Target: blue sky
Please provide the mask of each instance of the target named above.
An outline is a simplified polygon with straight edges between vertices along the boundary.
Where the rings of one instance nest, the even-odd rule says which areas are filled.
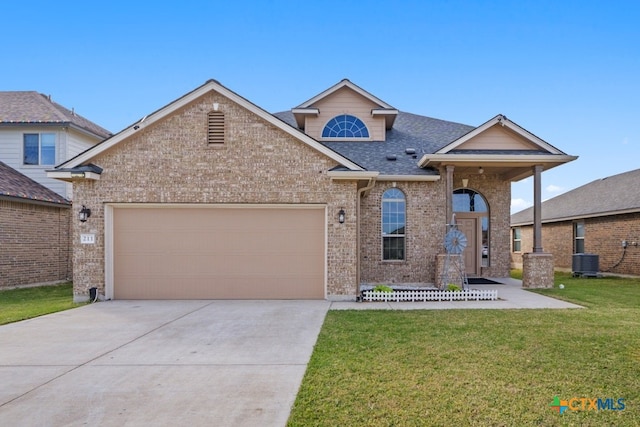
[[[0,70],[0,90],[34,90],[51,95],[54,100],[114,132],[118,131],[213,78],[269,112],[288,110],[346,78],[402,111],[478,126],[499,112],[568,154],[581,156],[578,160],[542,174],[543,200],[597,179],[640,167],[640,1],[526,1],[333,1],[311,2],[289,1],[233,1],[129,2],[114,0],[107,2],[10,2],[2,6],[3,24],[0,28],[3,52]],[[531,205],[534,196],[530,178],[512,185],[513,212]]]

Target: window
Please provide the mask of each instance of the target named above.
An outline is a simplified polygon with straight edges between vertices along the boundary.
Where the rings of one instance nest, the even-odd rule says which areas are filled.
[[[383,260],[405,260],[405,236],[406,214],[406,203],[404,193],[395,188],[384,191],[382,198],[382,220]]]
[[[519,227],[515,227],[512,232],[513,234],[512,247],[512,251],[515,252],[521,252],[521,228]]]
[[[322,138],[369,138],[369,133],[367,127],[361,120],[354,116],[350,115],[340,115],[331,119],[325,126],[322,133]]]
[[[584,240],[585,234],[584,225],[584,221],[574,222],[574,253],[585,253],[585,248]]]
[[[225,118],[223,113],[218,111],[213,111],[208,113],[208,144],[215,145],[224,144],[225,140]]]
[[[56,137],[54,133],[35,133],[31,134],[23,134],[23,145],[24,165],[54,165],[56,160],[55,156],[56,148]]]

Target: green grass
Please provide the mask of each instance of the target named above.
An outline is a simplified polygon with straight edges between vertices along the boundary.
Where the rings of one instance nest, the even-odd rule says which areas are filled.
[[[79,306],[73,302],[72,285],[70,282],[65,284],[5,290],[0,291],[0,325],[27,319],[59,311],[70,309]]]
[[[556,288],[539,292],[580,304],[588,308],[567,310],[440,310],[406,311],[329,311],[289,419],[289,426],[452,426],[554,426],[559,425],[594,426],[640,426],[640,282],[627,279],[578,279],[560,274],[557,278],[566,287],[562,290]],[[572,398],[623,398],[626,408],[622,411],[568,411],[561,415],[549,408],[555,395],[567,401]]]

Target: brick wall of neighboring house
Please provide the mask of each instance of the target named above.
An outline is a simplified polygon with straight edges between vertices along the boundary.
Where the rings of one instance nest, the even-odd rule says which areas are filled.
[[[586,253],[597,254],[599,259],[599,267],[602,272],[626,275],[640,275],[640,213],[627,214],[584,219],[585,233],[584,241]],[[542,246],[544,251],[554,254],[555,268],[559,270],[571,271],[573,259],[573,221],[565,221],[556,223],[542,224]],[[531,252],[533,245],[533,230],[532,226],[521,227],[522,233],[522,252]],[[522,258],[521,253],[512,253],[512,264],[514,268],[521,268]],[[624,251],[621,243],[624,239],[630,244]],[[632,242],[636,242],[639,246],[634,246]]]
[[[74,291],[76,295],[86,295],[91,287],[97,287],[103,293],[105,284],[104,245],[104,203],[184,203],[321,204],[327,206],[327,295],[356,296],[356,182],[331,181],[326,172],[337,165],[334,161],[217,93],[209,93],[162,120],[142,128],[134,135],[91,161],[104,169],[99,181],[74,183],[74,203],[92,208],[91,218],[85,223],[73,222],[74,250]],[[212,147],[207,145],[207,116],[215,102],[225,116],[225,143],[223,147]],[[79,233],[96,233],[96,245],[79,245]],[[346,213],[345,224],[338,224],[337,213],[342,208]]]
[[[436,255],[444,252],[443,241],[446,230],[445,190],[446,186],[445,179],[433,182],[396,182],[396,187],[404,192],[406,199],[406,261],[382,261],[381,204],[382,193],[394,185],[390,182],[378,182],[361,203],[361,282],[366,283],[435,283]],[[485,277],[508,277],[510,260],[509,253],[510,182],[503,182],[497,176],[483,175],[456,176],[454,180],[454,188],[461,188],[461,178],[468,178],[470,183],[469,188],[482,194],[489,205],[490,233],[490,257],[489,266],[481,268],[481,275]]]
[[[4,200],[0,200],[0,288],[4,288],[22,285],[40,284],[65,281],[70,279],[72,274],[69,237],[70,223],[70,209]]]

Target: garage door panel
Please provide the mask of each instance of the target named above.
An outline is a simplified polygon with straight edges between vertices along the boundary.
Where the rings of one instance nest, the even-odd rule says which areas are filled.
[[[221,298],[243,299],[270,298],[324,298],[325,266],[325,221],[324,208],[159,208],[122,208],[114,208],[113,234],[114,260],[114,297],[120,299],[198,299]]]

